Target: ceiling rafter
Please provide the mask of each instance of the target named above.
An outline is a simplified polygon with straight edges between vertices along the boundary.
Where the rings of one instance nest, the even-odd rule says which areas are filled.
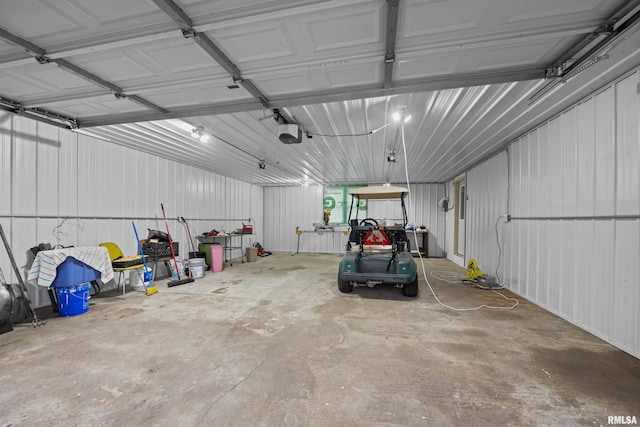
[[[297,93],[280,97],[273,97],[271,103],[273,109],[279,109],[304,105],[343,101],[416,92],[446,89],[529,80],[543,79],[545,69],[541,67],[508,70],[433,78],[399,82],[394,83],[391,88],[386,89],[382,88],[378,84],[346,88],[341,90]],[[151,121],[172,118],[184,118],[197,116],[212,115],[260,110],[261,106],[257,101],[249,101],[231,102],[203,105],[191,107],[176,108],[164,115],[146,112],[104,116],[89,118],[80,121],[79,126],[84,127],[90,127],[128,123],[139,121]]]
[[[399,0],[387,0],[387,11],[386,34],[386,46],[384,62],[384,80],[383,84],[385,89],[392,87],[393,70],[395,62],[395,53],[399,3]]]
[[[197,32],[194,28],[193,23],[189,16],[171,0],[151,0],[155,4],[169,16],[180,28],[184,37],[193,39],[205,52],[229,73],[233,79],[234,83],[242,85],[253,97],[257,99],[264,108],[271,109],[268,98],[248,79],[243,78],[239,69],[215,43],[205,34]]]
[[[20,115],[59,127],[71,129],[77,128],[77,122],[75,119],[45,110],[40,108],[26,108],[16,101],[5,98],[0,98],[0,110],[6,111]]]
[[[640,21],[640,0],[634,0],[627,3],[594,31],[589,34],[565,52],[545,70],[545,77],[549,81],[528,99],[529,104],[533,104],[556,88],[560,83],[564,83],[568,79],[599,61],[609,57],[605,55],[599,56],[611,44]],[[575,58],[575,54],[580,56]]]
[[[596,47],[592,48],[577,60],[573,57],[578,54],[601,36],[606,36],[605,41],[610,42],[610,40],[618,36],[621,32],[630,27],[637,21],[639,12],[635,10],[640,4],[640,0],[631,0],[617,11],[605,22],[596,29],[585,36],[577,43],[564,52],[548,67],[547,74],[548,78],[558,77],[569,72],[573,68],[579,65],[580,61],[591,56],[604,41],[598,43]],[[616,27],[616,23],[626,16],[630,14],[631,18],[623,22],[620,27]],[[574,61],[568,68],[564,65],[569,61]]]
[[[169,111],[148,101],[137,95],[129,95],[125,94],[122,88],[70,62],[63,58],[58,58],[52,59],[47,56],[45,50],[38,46],[0,27],[0,36],[11,43],[21,47],[40,64],[45,64],[54,63],[59,67],[80,77],[106,89],[111,91],[117,99],[130,99],[135,102],[160,113],[167,113]]]

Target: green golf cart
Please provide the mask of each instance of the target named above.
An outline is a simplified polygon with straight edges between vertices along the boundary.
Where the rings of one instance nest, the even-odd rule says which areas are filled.
[[[348,193],[353,196],[349,216],[350,231],[345,254],[339,264],[338,281],[338,287],[341,292],[348,293],[352,292],[355,285],[364,285],[371,287],[380,284],[392,284],[402,289],[403,296],[414,297],[418,294],[417,264],[410,252],[410,243],[406,234],[407,217],[405,203],[405,197],[409,190],[401,187],[387,186],[371,186],[351,189]],[[359,205],[361,200],[399,200],[402,208],[402,225],[392,225],[380,224],[376,219],[370,218],[358,219]],[[355,218],[352,218],[353,204],[356,203]]]

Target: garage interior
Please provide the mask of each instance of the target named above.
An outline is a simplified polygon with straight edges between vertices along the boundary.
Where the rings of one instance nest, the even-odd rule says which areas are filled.
[[[640,413],[640,288],[637,275],[640,244],[640,1],[614,0],[342,0],[144,0],[22,0],[0,4],[0,223],[8,241],[0,259],[3,281],[23,284],[42,326],[22,322],[0,336],[2,422],[7,425],[595,425],[636,423]],[[223,235],[250,227],[225,247],[222,271],[208,271],[192,282],[171,287],[170,269],[160,262],[153,268],[158,292],[148,295],[132,282],[118,287],[119,272],[93,290],[87,312],[65,318],[54,311],[48,289],[29,280],[32,249],[42,243],[57,248],[95,248],[104,242],[116,242],[127,256],[140,252],[131,222],[145,239],[149,230],[169,230],[182,259],[213,230]],[[424,242],[413,239],[419,273],[419,295],[410,299],[390,285],[358,286],[349,294],[339,292],[335,278],[348,236],[348,198],[327,205],[327,200],[350,187],[394,185],[409,188],[409,226],[426,230]],[[501,289],[470,286],[462,281],[470,261],[498,280]],[[392,223],[400,217],[396,206],[385,201],[368,201],[365,216]],[[249,259],[247,250],[257,244],[272,255]]]

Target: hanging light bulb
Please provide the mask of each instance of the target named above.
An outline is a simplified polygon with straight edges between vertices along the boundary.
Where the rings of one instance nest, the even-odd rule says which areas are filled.
[[[206,143],[210,141],[212,136],[207,132],[205,130],[203,126],[199,125],[192,129],[192,130],[190,134],[193,138],[198,140],[203,143]]]
[[[398,122],[402,121],[406,123],[411,119],[411,115],[407,114],[406,108],[402,108],[401,110],[396,111],[392,113],[392,117],[393,121]]]
[[[201,135],[202,131],[202,127],[200,126],[196,126],[198,127],[193,128],[190,135],[194,138],[198,140]]]

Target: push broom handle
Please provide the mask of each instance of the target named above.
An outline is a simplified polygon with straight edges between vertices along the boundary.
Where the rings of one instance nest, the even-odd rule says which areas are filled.
[[[136,238],[139,250],[140,253],[143,261],[143,263],[145,270],[145,275],[147,270],[147,265],[144,253],[142,248],[137,230],[134,221],[132,221],[132,224]]]
[[[188,234],[189,240],[190,245],[193,253],[195,254],[195,248],[193,243],[192,238],[190,231],[190,227],[186,220],[185,221],[184,217],[179,217],[180,219],[183,223],[184,224]]]
[[[166,228],[169,241],[170,245],[170,248],[175,267],[178,280],[180,280],[180,273],[175,254],[173,247],[173,242],[170,233],[163,203],[161,203],[161,207]]]

